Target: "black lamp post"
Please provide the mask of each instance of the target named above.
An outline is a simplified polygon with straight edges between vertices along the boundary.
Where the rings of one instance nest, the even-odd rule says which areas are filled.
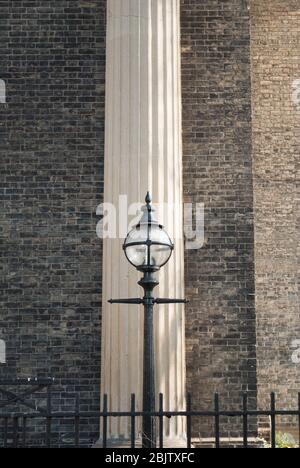
[[[143,215],[140,221],[127,236],[123,246],[128,261],[136,268],[144,274],[138,284],[144,289],[144,295],[143,299],[138,298],[130,299],[111,299],[109,303],[130,304],[144,304],[144,349],[143,372],[143,412],[148,414],[143,415],[142,444],[143,448],[156,448],[156,436],[155,419],[152,415],[155,411],[155,370],[153,320],[153,309],[155,304],[186,303],[186,299],[158,299],[153,297],[153,290],[159,283],[153,275],[163,266],[168,262],[171,256],[174,246],[168,235],[163,228],[154,218],[151,203],[151,198],[148,191],[145,201],[147,205],[142,208]]]

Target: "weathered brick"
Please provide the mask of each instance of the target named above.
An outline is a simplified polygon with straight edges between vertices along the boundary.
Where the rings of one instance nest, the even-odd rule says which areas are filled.
[[[182,38],[183,126],[183,141],[184,193],[186,202],[205,203],[205,245],[200,251],[186,251],[186,285],[191,301],[186,310],[187,362],[188,390],[192,393],[195,407],[206,409],[212,406],[213,392],[220,392],[222,408],[236,408],[241,406],[241,393],[249,391],[252,406],[256,404],[256,376],[254,280],[253,201],[251,142],[251,87],[250,64],[250,26],[249,3],[235,0],[220,1],[206,0],[202,2],[194,0],[183,0],[181,6]],[[195,435],[213,436],[213,421],[200,420],[194,423]],[[240,429],[240,421],[222,425],[222,434],[234,436]]]
[[[71,392],[79,392],[84,399],[86,411],[99,408],[100,354],[101,243],[96,235],[95,209],[102,199],[103,185],[105,34],[106,0],[89,1],[81,0],[35,0],[30,2],[21,0],[13,3],[0,0],[1,19],[6,27],[0,27],[0,73],[7,86],[7,105],[0,105],[1,159],[1,198],[1,318],[0,337],[7,341],[7,365],[0,367],[0,377],[35,377],[52,376],[57,379],[57,397],[53,402],[57,410],[74,406]],[[96,438],[98,434],[98,421],[85,428],[87,438]]]
[[[297,208],[299,169],[299,109],[291,101],[291,84],[299,77],[299,0],[202,0],[181,0],[184,176],[184,194],[186,202],[205,203],[205,245],[200,251],[186,251],[186,293],[191,300],[186,315],[188,389],[192,392],[195,406],[205,409],[211,407],[213,392],[220,392],[222,408],[235,408],[241,405],[241,393],[250,391],[250,405],[256,406],[258,377],[259,399],[262,406],[269,405],[268,392],[276,390],[282,407],[295,405],[299,372],[291,361],[292,341],[300,338],[299,322],[298,253],[299,213]],[[1,324],[0,337],[7,341],[8,364],[0,367],[1,377],[55,376],[58,384],[54,407],[73,410],[75,393],[80,392],[83,410],[99,408],[101,287],[101,245],[96,236],[95,208],[101,202],[103,189],[104,104],[105,84],[105,26],[106,0],[37,0],[12,2],[0,0],[0,77],[7,83],[7,105],[0,105],[1,207]],[[194,435],[211,435],[212,423],[202,420],[194,423]],[[224,422],[222,435],[240,435],[240,423]],[[82,429],[86,439],[96,438],[98,431],[96,422]],[[57,445],[70,429],[67,425],[58,430]],[[256,325],[258,352],[258,374],[256,368]],[[253,104],[253,126],[251,119],[251,100]]]
[[[300,340],[299,252],[299,183],[300,103],[293,94],[295,81],[300,79],[300,15],[299,2],[294,0],[281,1],[253,0],[251,9],[252,25],[251,43],[252,47],[253,117],[253,149],[255,206],[256,298],[259,401],[261,406],[269,405],[269,392],[276,391],[278,401],[278,407],[293,408],[297,406],[298,394],[300,387],[300,365],[292,361],[294,340]],[[291,419],[278,418],[278,426],[288,432],[291,428]],[[298,437],[297,421],[294,421],[295,433]]]

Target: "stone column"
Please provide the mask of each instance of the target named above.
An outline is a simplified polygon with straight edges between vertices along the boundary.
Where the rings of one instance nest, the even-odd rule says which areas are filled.
[[[180,21],[179,0],[108,0],[106,106],[105,191],[105,201],[114,204],[119,211],[119,194],[127,195],[129,204],[143,201],[147,190],[151,192],[155,204],[170,204],[169,208],[157,214],[175,243],[175,251],[170,261],[158,275],[160,285],[156,292],[161,297],[184,297],[183,217],[182,210],[182,167],[180,49]],[[106,304],[109,298],[141,297],[142,291],[137,284],[140,275],[128,264],[121,247],[123,239],[104,239],[103,277],[102,381],[102,394],[109,394],[109,409],[124,411],[129,410],[131,393],[136,393],[138,409],[142,406],[143,311],[137,306],[113,306]],[[157,306],[155,315],[156,367],[156,391],[164,394],[166,409],[177,410],[185,408],[185,331],[183,306]],[[184,420],[174,418],[166,427],[166,435],[174,446],[185,436]],[[129,438],[129,421],[124,419],[110,421],[110,439],[120,440]]]

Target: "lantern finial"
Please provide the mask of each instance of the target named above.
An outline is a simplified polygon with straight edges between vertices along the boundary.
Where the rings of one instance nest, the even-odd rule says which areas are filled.
[[[150,205],[152,201],[151,196],[149,191],[148,191],[145,198],[145,201],[147,205]]]

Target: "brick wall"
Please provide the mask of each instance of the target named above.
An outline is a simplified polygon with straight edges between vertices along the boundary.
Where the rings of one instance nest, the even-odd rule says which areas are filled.
[[[7,84],[7,105],[0,104],[0,155],[1,317],[0,338],[7,341],[7,364],[0,367],[0,377],[56,376],[60,390],[54,404],[61,408],[67,408],[66,392],[80,391],[84,409],[97,408],[99,399],[100,348],[101,246],[95,235],[95,209],[102,197],[104,120],[105,18],[106,0],[34,0],[11,2],[0,0],[0,76]],[[191,302],[187,308],[187,344],[188,388],[193,394],[195,407],[206,408],[212,404],[212,393],[219,391],[224,408],[239,406],[241,393],[247,390],[252,393],[252,405],[256,404],[256,326],[254,304],[254,249],[251,126],[250,27],[249,0],[182,0],[182,70],[183,92],[184,194],[186,201],[205,203],[206,238],[203,250],[186,252],[186,289]],[[296,204],[297,192],[299,133],[299,109],[291,100],[291,84],[299,77],[299,1],[252,0],[252,57],[255,220],[257,312],[260,402],[267,404],[265,396],[271,389],[278,391],[281,400],[291,404],[295,401],[299,372],[291,362],[293,340],[300,339],[297,251],[299,220]],[[205,421],[201,429],[195,422],[194,435],[210,434],[211,425]],[[222,435],[239,435],[240,425],[230,427],[224,422]],[[85,438],[97,437],[96,425],[85,432]]]
[[[89,1],[83,0],[22,0],[15,2],[0,0],[0,77],[7,82],[7,106],[0,105],[0,187],[1,207],[0,218],[1,254],[1,314],[0,337],[7,341],[7,365],[0,367],[0,377],[55,376],[60,387],[69,392],[80,391],[83,409],[98,408],[100,370],[101,245],[96,236],[96,206],[101,202],[103,181],[104,95],[105,61],[105,16],[106,0]],[[65,392],[60,392],[60,397],[54,404],[62,409],[68,406]],[[97,429],[90,426],[84,436],[90,438]]]
[[[256,375],[254,285],[253,202],[251,143],[250,29],[249,2],[238,0],[204,0],[182,0],[182,41],[184,188],[185,202],[205,202],[205,231],[206,241],[204,249],[186,252],[186,290],[191,302],[186,310],[187,328],[187,366],[188,388],[192,393],[195,406],[206,409],[211,406],[213,393],[219,391],[223,407],[236,409],[241,403],[241,393],[248,390],[252,395],[251,404],[255,405],[256,395]],[[221,435],[239,435],[240,424],[227,426],[224,422]],[[211,426],[202,422],[201,430],[195,423],[195,435],[211,435]]]
[[[300,88],[300,81],[297,86],[295,80],[300,80],[300,8],[299,1],[295,0],[280,1],[276,0],[253,0],[251,9],[252,29],[253,128],[254,187],[255,204],[256,297],[258,356],[259,401],[266,405],[269,392],[274,391],[278,394],[278,406],[297,407],[297,394],[300,389],[300,364],[292,363],[292,356],[295,351],[294,342],[300,339],[299,274],[299,189],[300,105],[300,92],[293,92]],[[286,423],[282,419],[280,424]]]

